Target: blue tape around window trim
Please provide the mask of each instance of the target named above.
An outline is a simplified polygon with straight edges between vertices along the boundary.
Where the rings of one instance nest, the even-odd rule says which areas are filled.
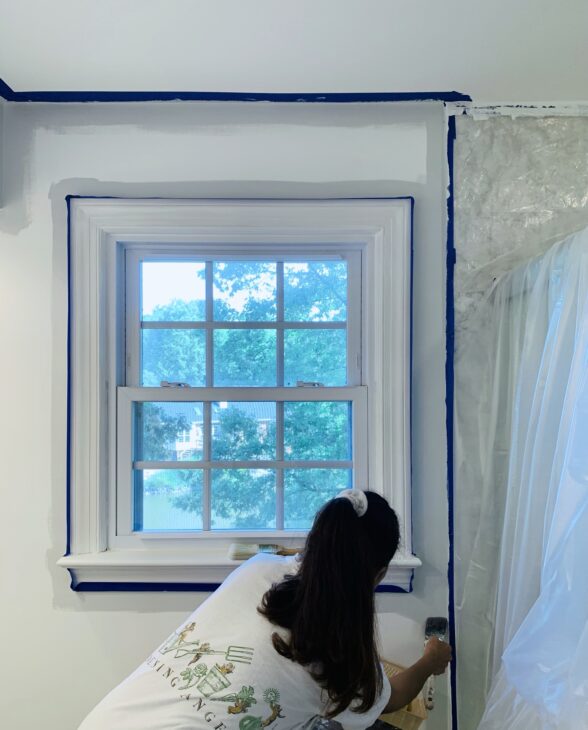
[[[146,198],[130,198],[126,196],[98,196],[69,194],[65,197],[67,212],[67,272],[68,280],[67,289],[68,293],[67,312],[67,392],[66,459],[66,548],[64,556],[71,555],[71,411],[72,407],[71,388],[71,335],[72,305],[71,276],[71,200],[76,199],[126,199],[145,199],[166,200],[161,196],[154,196]],[[68,569],[71,589],[78,592],[127,591],[213,591],[221,584],[211,583],[147,583],[129,582],[125,583],[105,582],[84,582],[76,583],[72,569]],[[413,317],[414,226],[415,198],[408,196],[377,196],[349,198],[325,198],[321,200],[408,200],[410,205],[410,277],[411,287],[409,333],[410,347],[409,363],[410,403],[409,430],[412,429],[412,373]],[[393,585],[381,585],[376,588],[376,592],[385,593],[411,593],[413,589],[414,569],[411,573],[409,590]],[[230,197],[227,202],[234,200]],[[223,200],[221,197],[214,200]]]
[[[378,585],[375,590],[376,593],[391,593],[410,594],[413,590],[413,586],[414,570],[412,570],[410,575],[410,579],[409,586],[408,590],[396,585]]]
[[[325,93],[253,92],[237,92],[161,91],[15,91],[0,78],[0,97],[12,102],[78,103],[97,102],[110,103],[141,102],[199,101],[218,102],[271,102],[294,103],[333,103],[439,101],[445,103],[472,100],[469,95],[454,91],[394,92],[329,92]]]
[[[206,592],[213,593],[221,584],[219,583],[160,583],[138,582],[115,583],[113,582],[81,582],[76,584],[72,583],[71,589],[77,592]],[[377,593],[408,593],[411,591],[407,591],[397,586],[379,586],[375,589]]]
[[[79,592],[203,592],[212,593],[222,584],[218,583],[160,583],[138,582],[117,583],[103,582],[81,582],[75,585],[72,582],[72,590]]]

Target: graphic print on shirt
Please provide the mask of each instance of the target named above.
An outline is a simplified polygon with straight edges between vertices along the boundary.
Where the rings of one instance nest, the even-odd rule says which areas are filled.
[[[190,664],[195,663],[204,655],[224,655],[224,659],[228,662],[232,663],[236,663],[252,664],[254,649],[250,647],[232,645],[224,650],[214,650],[207,642],[203,643],[199,640],[191,641],[187,641],[187,637],[194,631],[196,625],[193,621],[179,632],[175,632],[164,644],[159,650],[161,654],[166,654],[174,651],[173,657],[177,659],[188,655],[192,656]]]
[[[210,697],[214,692],[223,690],[230,686],[230,681],[226,679],[226,675],[232,673],[234,669],[234,665],[230,663],[222,665],[215,664],[210,670],[205,663],[200,663],[192,668],[189,666],[183,671],[179,673],[185,683],[177,689],[184,690],[197,685],[197,689],[204,697]]]
[[[269,705],[271,711],[270,715],[265,718],[250,716],[245,717],[240,720],[239,726],[240,730],[259,730],[270,725],[278,719],[286,717],[282,713],[282,709],[279,703],[280,696],[278,691],[274,689],[266,689],[263,694],[264,701]]]
[[[209,701],[230,703],[227,709],[230,716],[246,713],[257,701],[254,687],[243,685],[239,691],[222,694],[230,688],[231,680],[227,677],[235,671],[235,663],[249,665],[253,662],[254,648],[232,644],[224,650],[213,649],[209,643],[196,638],[189,640],[190,635],[195,631],[196,623],[190,622],[167,639],[159,649],[161,655],[169,655],[174,659],[190,658],[186,668],[178,673],[183,683],[174,687],[179,691],[193,689]],[[264,717],[248,715],[242,718],[239,724],[239,730],[261,730],[275,722],[279,718],[284,718],[279,702],[280,696],[278,689],[268,688],[262,694],[263,699],[269,708],[269,714]],[[216,663],[212,666],[207,665],[205,661],[201,661],[203,657],[222,655],[226,663]]]

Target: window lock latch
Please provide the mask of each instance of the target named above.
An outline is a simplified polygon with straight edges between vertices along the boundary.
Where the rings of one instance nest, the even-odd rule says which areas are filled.
[[[299,380],[295,383],[297,387],[303,387],[310,388],[323,387],[323,384],[317,381],[305,381]]]
[[[192,387],[187,383],[176,381],[166,381],[164,380],[160,382],[160,386],[162,387],[173,388],[187,388]]]

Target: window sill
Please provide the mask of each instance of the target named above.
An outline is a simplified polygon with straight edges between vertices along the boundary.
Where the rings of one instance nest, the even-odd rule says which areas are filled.
[[[70,572],[72,589],[76,591],[160,591],[212,591],[242,562],[231,560],[211,550],[198,555],[167,551],[156,554],[146,551],[109,551],[64,556],[57,563]],[[383,592],[393,591],[408,592],[412,590],[413,571],[423,563],[413,555],[398,555],[389,566],[387,573],[379,588]]]

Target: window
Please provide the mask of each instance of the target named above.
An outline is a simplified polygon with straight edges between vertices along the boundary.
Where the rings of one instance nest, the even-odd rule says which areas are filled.
[[[68,554],[59,562],[72,571],[72,585],[81,589],[115,584],[208,584],[220,582],[235,565],[227,559],[228,547],[235,540],[300,545],[318,507],[342,489],[353,486],[381,491],[392,503],[403,521],[402,551],[390,569],[386,582],[408,590],[412,570],[419,562],[410,551],[409,417],[410,261],[411,201],[406,199],[354,201],[178,201],[70,199],[70,529]]]
[[[367,483],[365,435],[367,431],[365,387],[361,386],[361,255],[353,246],[281,245],[279,258],[248,245],[247,258],[235,257],[234,249],[219,242],[209,256],[196,244],[183,247],[130,245],[125,246],[125,351],[126,387],[118,387],[116,529],[111,536],[111,545],[138,545],[147,533],[166,537],[184,531],[232,532],[234,536],[267,538],[267,530],[282,538],[284,531],[308,529],[318,508],[342,489]]]

